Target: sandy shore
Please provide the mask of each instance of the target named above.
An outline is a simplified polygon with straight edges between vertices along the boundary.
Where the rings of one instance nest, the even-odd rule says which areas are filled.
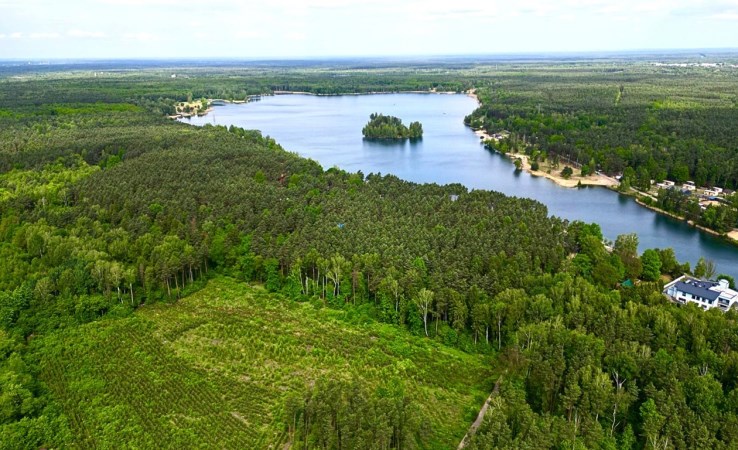
[[[734,229],[733,231],[727,233],[726,236],[730,239],[734,240],[734,241],[738,242],[738,229]]]
[[[476,92],[476,89],[471,89],[466,92],[466,93],[468,96],[472,98],[481,106],[481,103]]]
[[[543,177],[548,179],[563,187],[572,188],[580,186],[594,186],[615,187],[619,185],[619,181],[613,178],[603,175],[592,175],[584,177],[577,175],[573,175],[569,178],[565,179],[552,169],[551,173],[541,170],[532,170],[528,155],[520,154],[510,153],[503,155],[513,160],[520,159],[522,163],[521,169],[535,176]],[[494,138],[482,130],[475,130],[475,134],[480,137],[480,141],[490,140],[495,141]],[[474,94],[470,92],[467,94],[476,98]]]

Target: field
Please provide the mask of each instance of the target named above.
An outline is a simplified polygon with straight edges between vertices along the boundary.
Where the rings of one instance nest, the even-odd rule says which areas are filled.
[[[397,327],[354,319],[345,312],[292,301],[227,278],[216,278],[201,291],[174,304],[161,303],[140,308],[134,315],[123,318],[110,318],[36,340],[42,355],[43,378],[69,419],[76,448],[282,448],[289,438],[282,411],[288,393],[303,392],[323,373],[338,378],[352,375],[371,388],[379,386],[389,377],[399,377],[404,381],[406,394],[413,399],[425,432],[416,438],[423,448],[447,448],[457,445],[492,385],[491,364],[482,357],[465,354],[409,333]]]

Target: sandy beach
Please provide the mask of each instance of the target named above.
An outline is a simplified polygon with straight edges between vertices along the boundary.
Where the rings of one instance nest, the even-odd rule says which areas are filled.
[[[575,174],[567,179],[559,175],[561,168],[557,169],[552,169],[550,173],[546,170],[532,170],[528,155],[516,153],[509,153],[504,155],[512,160],[519,159],[522,161],[521,169],[535,176],[543,177],[548,179],[563,187],[572,188],[580,186],[594,186],[615,187],[619,185],[619,181],[613,178],[603,175],[592,175],[584,177],[576,175],[577,170],[575,170]],[[480,137],[480,142],[488,140],[496,141],[496,139],[482,130],[475,130],[475,134]],[[476,98],[475,94],[471,93],[467,94]]]
[[[734,240],[734,241],[738,242],[738,229],[733,229],[733,231],[727,233],[726,236],[730,239]]]

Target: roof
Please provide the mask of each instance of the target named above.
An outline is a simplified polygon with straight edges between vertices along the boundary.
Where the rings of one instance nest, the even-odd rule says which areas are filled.
[[[720,295],[719,291],[709,290],[712,287],[718,284],[716,283],[706,281],[688,280],[687,282],[681,281],[677,282],[674,286],[679,291],[701,297],[710,300],[716,300]]]

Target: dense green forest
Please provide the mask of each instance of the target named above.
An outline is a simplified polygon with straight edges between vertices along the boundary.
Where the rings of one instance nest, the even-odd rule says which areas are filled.
[[[555,165],[572,165],[586,174],[601,171],[610,175],[621,175],[622,190],[627,193],[632,186],[644,192],[667,178],[680,185],[690,179],[698,186],[715,186],[733,190],[738,188],[738,141],[734,138],[738,125],[738,69],[727,65],[720,68],[663,66],[641,63],[612,67],[604,65],[560,67],[534,66],[502,69],[498,77],[478,83],[477,95],[483,105],[464,120],[471,126],[484,129],[491,133],[510,132],[508,137],[493,145],[497,150],[527,153],[533,162],[550,159]],[[641,200],[720,232],[738,228],[737,198],[701,211],[697,197],[676,192],[662,192],[656,201],[646,196]]]
[[[391,116],[387,116],[377,113],[370,114],[370,120],[362,130],[362,134],[367,139],[418,139],[422,138],[423,131],[422,126],[419,122],[411,122],[408,127],[403,124],[401,119]]]
[[[551,218],[541,203],[458,186],[418,185],[391,176],[328,170],[283,149],[272,139],[239,127],[193,127],[165,119],[177,101],[268,93],[274,90],[397,90],[497,83],[496,69],[468,68],[442,75],[417,69],[343,72],[341,77],[295,69],[284,74],[193,71],[169,80],[161,70],[135,74],[29,74],[0,80],[0,448],[81,447],[197,447],[260,448],[291,441],[293,448],[449,448],[459,442],[498,378],[500,382],[484,421],[469,443],[469,448],[734,448],[738,440],[738,313],[671,305],[660,293],[664,278],[690,271],[666,248],[637,253],[637,236],[620,236],[608,252],[599,226]]]

